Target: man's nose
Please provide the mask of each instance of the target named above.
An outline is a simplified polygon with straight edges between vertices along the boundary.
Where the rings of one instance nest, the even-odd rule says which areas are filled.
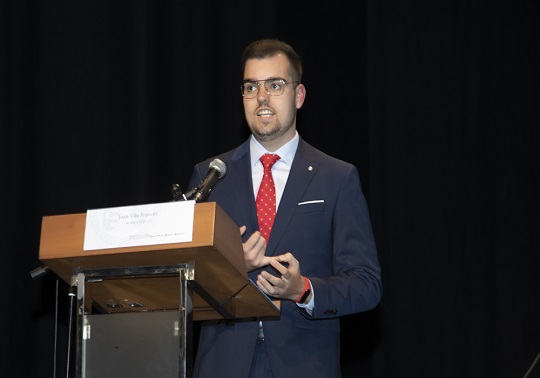
[[[257,98],[267,99],[270,95],[268,92],[268,91],[265,86],[266,83],[262,83],[264,84],[259,84],[258,87]]]

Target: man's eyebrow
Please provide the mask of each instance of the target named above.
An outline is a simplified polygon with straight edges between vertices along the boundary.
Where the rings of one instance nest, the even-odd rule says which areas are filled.
[[[263,79],[245,78],[243,81],[243,83],[250,82],[267,81],[272,80],[282,80],[287,81],[287,80],[281,77],[268,77],[270,78]]]

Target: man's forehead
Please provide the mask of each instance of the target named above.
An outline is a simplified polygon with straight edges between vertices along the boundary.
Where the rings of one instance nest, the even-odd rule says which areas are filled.
[[[244,72],[244,79],[257,79],[259,80],[276,77],[286,78],[290,65],[286,57],[282,54],[278,54],[273,56],[260,59],[250,59],[246,61]]]

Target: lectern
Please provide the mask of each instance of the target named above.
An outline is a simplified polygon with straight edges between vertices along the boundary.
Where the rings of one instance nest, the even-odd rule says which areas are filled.
[[[86,213],[43,216],[39,256],[40,260],[69,285],[76,288],[77,301],[76,352],[76,376],[81,377],[190,377],[192,372],[192,321],[203,320],[254,319],[280,316],[279,302],[272,301],[247,277],[239,229],[226,213],[215,202],[195,203],[192,242],[117,248],[85,251],[83,247],[86,222]]]

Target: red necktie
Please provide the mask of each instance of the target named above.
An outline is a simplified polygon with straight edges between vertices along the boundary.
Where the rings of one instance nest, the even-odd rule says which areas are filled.
[[[271,171],[272,166],[281,158],[275,154],[263,154],[260,159],[264,167],[264,172],[257,196],[256,201],[256,206],[258,217],[259,229],[262,235],[265,239],[268,242],[273,223],[275,218],[276,210],[276,197],[274,181]]]

